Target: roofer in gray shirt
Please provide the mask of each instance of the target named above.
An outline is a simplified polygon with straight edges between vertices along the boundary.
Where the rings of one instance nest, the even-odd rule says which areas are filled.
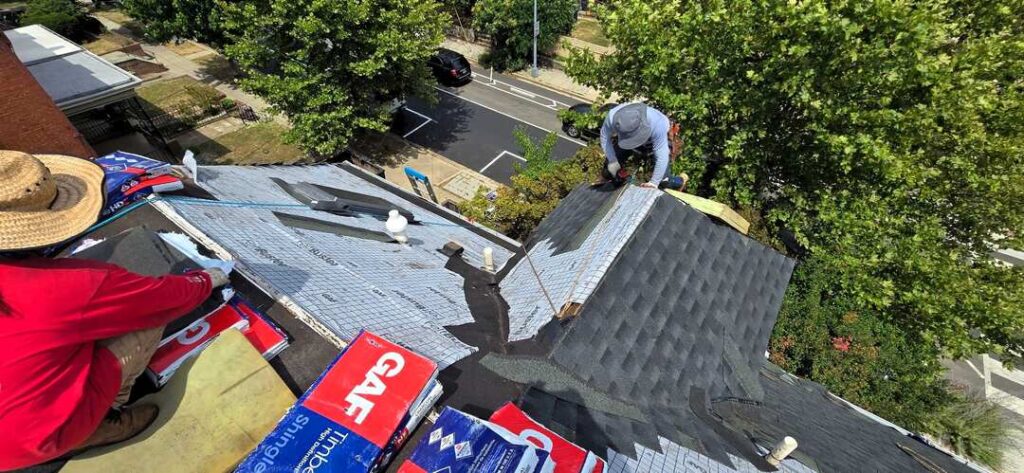
[[[641,185],[641,187],[657,188],[660,182],[668,176],[670,151],[669,134],[671,125],[668,117],[661,112],[642,103],[630,103],[617,106],[608,112],[600,132],[601,145],[606,156],[608,175],[616,176],[627,158],[634,152],[642,155],[652,153],[655,161],[650,181]]]

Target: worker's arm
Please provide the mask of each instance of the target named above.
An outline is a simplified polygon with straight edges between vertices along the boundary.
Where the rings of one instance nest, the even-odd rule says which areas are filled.
[[[167,275],[159,277],[152,277],[136,274],[118,267],[111,267],[82,313],[76,325],[76,333],[84,339],[98,340],[117,336],[130,332],[162,326],[188,313],[200,305],[212,293],[214,282],[210,275],[203,271],[196,271],[181,275]]]
[[[670,127],[670,122],[666,115],[659,113],[654,114],[658,117],[652,120],[652,138],[653,150],[655,161],[651,179],[649,183],[656,187],[665,176],[669,163],[670,148],[668,136]]]
[[[607,113],[600,131],[600,143],[606,157],[606,161],[608,164],[617,163],[617,158],[612,138],[613,132],[613,124],[612,117],[618,106]]]

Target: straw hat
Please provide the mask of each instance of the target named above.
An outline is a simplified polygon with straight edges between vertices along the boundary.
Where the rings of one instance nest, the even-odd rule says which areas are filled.
[[[104,173],[100,167],[87,160],[62,155],[32,155],[21,152],[0,150],[0,251],[19,250],[48,246],[64,241],[81,233],[97,221],[104,199],[103,183]]]

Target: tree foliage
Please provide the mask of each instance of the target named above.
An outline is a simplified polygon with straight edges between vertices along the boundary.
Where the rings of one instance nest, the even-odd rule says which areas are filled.
[[[581,184],[589,182],[598,172],[605,159],[599,147],[593,146],[580,149],[571,159],[555,162],[550,155],[558,137],[553,133],[548,134],[540,143],[534,143],[523,130],[515,130],[515,136],[526,162],[511,179],[511,186],[498,188],[493,200],[482,192],[460,206],[461,213],[471,219],[516,239],[525,239],[534,228],[557,206],[559,201],[573,189]]]
[[[791,282],[769,346],[770,360],[790,372],[822,383],[832,392],[902,426],[931,435],[956,451],[994,467],[999,465],[1007,427],[999,416],[996,405],[953,389],[945,379],[936,346],[922,343],[918,334],[906,332],[903,328],[885,320],[874,311],[853,309],[858,303],[834,291],[836,274],[813,256],[798,267]]]
[[[832,290],[849,301],[851,310],[875,310],[880,320],[920,339],[921,346],[938,346],[943,354],[958,357],[984,351],[1020,357],[1024,341],[1024,271],[997,266],[989,256],[993,243],[1020,248],[1024,242],[1024,53],[1021,21],[1024,4],[1014,0],[959,0],[884,2],[807,0],[802,2],[659,0],[621,0],[601,12],[606,32],[618,51],[601,59],[577,50],[569,61],[568,72],[582,83],[631,98],[643,97],[681,123],[683,148],[679,166],[693,177],[699,192],[735,206],[756,208],[772,230],[789,229],[836,277]]]
[[[225,39],[221,23],[221,7],[217,0],[122,0],[122,6],[127,13],[143,25],[143,30],[147,38],[154,41],[165,41],[176,38],[189,39],[216,45],[222,45]]]
[[[473,23],[475,28],[481,32],[490,35],[492,44],[491,63],[496,69],[520,69],[530,62],[533,42],[533,0],[479,0],[473,7]],[[540,28],[537,47],[539,53],[550,51],[557,43],[559,37],[570,32],[575,21],[578,4],[575,0],[544,0],[537,3]]]
[[[84,11],[72,0],[30,0],[26,5],[26,9],[20,20],[20,25],[27,25],[40,24],[66,37],[77,39],[79,29],[83,27],[86,16]]]
[[[856,302],[834,292],[835,274],[819,261],[813,258],[798,267],[791,282],[769,346],[770,360],[792,373],[818,381],[840,396],[899,424],[914,429],[923,429],[930,414],[949,404],[951,400],[935,348],[919,343],[919,339],[886,321],[873,311],[856,309]]]
[[[226,47],[227,55],[238,62],[246,77],[240,82],[245,89],[262,97],[278,111],[286,113],[293,126],[289,136],[309,151],[319,155],[332,155],[344,149],[354,135],[362,130],[386,131],[393,102],[409,94],[428,95],[431,81],[426,62],[443,38],[443,29],[449,20],[434,0],[260,0],[234,3],[225,7],[226,28],[233,43]]]

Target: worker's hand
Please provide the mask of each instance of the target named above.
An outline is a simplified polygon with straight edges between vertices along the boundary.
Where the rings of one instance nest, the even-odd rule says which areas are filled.
[[[621,167],[618,161],[613,161],[606,164],[606,168],[610,176],[616,176],[619,171]]]
[[[656,189],[657,187],[656,185],[649,182],[647,182],[642,184],[641,183],[640,187],[645,188],[652,188]]]
[[[226,285],[230,282],[228,275],[218,268],[210,268],[202,270],[210,277],[213,287],[218,287]]]

